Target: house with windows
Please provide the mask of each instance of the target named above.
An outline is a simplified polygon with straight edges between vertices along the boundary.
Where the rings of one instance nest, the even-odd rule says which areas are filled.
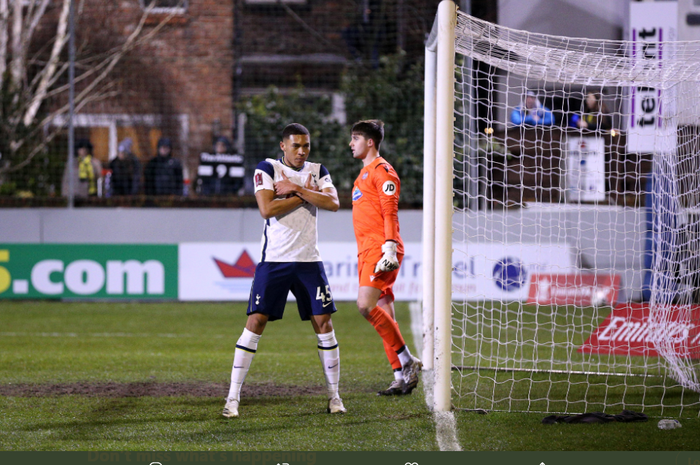
[[[128,136],[134,142],[132,151],[144,162],[154,155],[157,141],[161,136],[171,138],[175,156],[180,158],[190,178],[194,178],[201,152],[211,150],[212,142],[219,135],[233,140],[239,153],[244,150],[245,116],[238,103],[247,96],[260,94],[273,85],[282,91],[301,88],[308,97],[329,96],[333,102],[333,117],[344,123],[343,97],[338,93],[340,79],[345,68],[360,60],[377,61],[381,55],[401,50],[421,57],[423,53],[423,40],[430,29],[438,2],[422,0],[124,0],[117,2],[87,0],[77,19],[78,60],[121,47],[142,23],[135,46],[127,51],[111,72],[109,91],[80,108],[75,119],[77,137],[89,137],[95,147],[95,154],[104,164],[116,156],[118,143]],[[65,125],[66,118],[57,118],[52,124]],[[78,67],[78,77],[87,69]]]

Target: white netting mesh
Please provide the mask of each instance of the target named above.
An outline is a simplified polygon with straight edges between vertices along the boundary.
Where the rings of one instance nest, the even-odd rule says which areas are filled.
[[[668,362],[672,376],[689,389],[700,392],[700,385],[697,374],[699,366],[694,360],[700,357],[700,347],[697,334],[698,315],[694,311],[693,304],[698,304],[700,265],[700,161],[698,155],[697,134],[695,135],[692,154],[688,152],[687,147],[681,145],[677,152],[662,155],[655,159],[653,178],[656,190],[661,193],[653,201],[654,218],[653,222],[654,240],[653,275],[650,304],[652,310],[651,317],[655,331],[653,341],[660,355]]]
[[[633,42],[564,38],[513,30],[459,14],[456,28],[453,301],[453,403],[455,407],[558,412],[641,410],[654,415],[698,415],[700,403],[698,379],[700,300],[700,42],[657,42],[658,60],[642,59]],[[634,99],[644,99],[650,114],[635,114]]]
[[[461,13],[458,18],[456,45],[457,52],[508,72],[534,79],[555,83],[590,85],[604,85],[614,82],[619,86],[644,84],[664,88],[682,82],[700,82],[700,42],[676,42],[659,44],[668,56],[667,66],[660,67],[634,57],[631,42],[560,37],[515,30],[485,22]]]

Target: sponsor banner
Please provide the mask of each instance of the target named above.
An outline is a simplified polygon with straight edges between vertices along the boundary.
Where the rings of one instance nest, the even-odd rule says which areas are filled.
[[[256,265],[260,257],[260,244],[255,242],[244,243],[185,243],[178,245],[14,244],[0,245],[0,299],[88,298],[178,299],[188,301],[247,301]],[[528,300],[531,275],[572,271],[571,252],[567,246],[526,244],[513,245],[497,244],[456,244],[453,259],[453,296],[458,299],[475,300],[485,299],[514,300]],[[355,242],[323,242],[319,246],[334,299],[354,301],[357,297],[358,281],[356,246]],[[422,297],[422,244],[405,243],[405,255],[394,289],[397,300],[414,301]]]
[[[510,245],[498,244],[473,244],[467,248],[474,251],[474,255],[455,250],[453,261],[453,297],[471,300],[486,299],[527,300],[530,274],[540,272],[566,271],[572,268],[571,252],[568,246],[527,244]],[[231,300],[244,301],[248,299],[255,268],[260,256],[260,244],[256,242],[246,243],[180,243],[180,267],[179,279],[181,300]],[[356,243],[344,242],[321,242],[319,247],[334,298],[339,301],[356,299],[358,290]],[[397,300],[408,301],[420,299],[422,294],[422,245],[418,243],[406,243],[403,263],[393,290]]]
[[[607,274],[533,274],[531,281],[527,303],[545,305],[571,305],[585,307],[591,306],[614,305],[617,300],[620,284],[620,276]]]
[[[671,350],[675,350],[679,357],[700,359],[700,327],[697,323],[700,319],[700,306],[683,307],[675,306],[670,306],[668,310],[668,317],[661,323],[651,322],[649,304],[643,303],[618,305],[577,351],[585,353],[608,354],[630,356],[659,356],[654,340],[671,341]]]
[[[319,249],[324,262],[324,266],[334,298],[339,301],[356,301],[359,287],[357,255],[357,247],[355,242],[323,242],[319,244]],[[422,243],[404,243],[404,256],[398,277],[392,288],[397,301],[415,301],[420,299],[422,294]]]
[[[260,257],[260,242],[250,242],[246,243],[180,243],[179,262],[180,299],[187,301],[248,301],[255,269]],[[357,250],[355,242],[324,242],[319,244],[319,248],[334,299],[340,301],[353,301],[357,299],[359,284],[357,265]],[[394,287],[396,300],[412,301],[420,298],[422,274],[420,267],[421,243],[406,243],[402,267]]]
[[[452,286],[454,299],[476,300],[526,301],[529,293],[531,275],[545,273],[572,273],[576,270],[572,260],[572,252],[569,246],[565,244],[518,244],[475,243],[471,244],[454,244]]]
[[[637,153],[672,153],[677,145],[677,136],[676,119],[671,117],[676,113],[676,90],[672,88],[662,89],[644,85],[630,87],[627,145],[627,151]],[[630,2],[630,56],[639,69],[664,67],[664,59],[673,59],[675,51],[671,42],[677,40],[678,11],[678,2]]]
[[[256,266],[260,258],[260,243],[180,243],[179,248],[179,299],[185,301],[247,301],[249,294]]]
[[[568,141],[568,154],[567,169],[568,187],[567,192],[569,200],[578,202],[585,201],[600,201],[605,200],[605,143],[603,137],[570,137]]]
[[[178,299],[177,269],[178,263],[177,257],[178,249],[175,245],[30,244],[0,244],[0,299],[90,298]]]
[[[463,251],[455,250],[453,258],[453,296],[458,299],[477,300],[482,299],[527,300],[531,274],[573,271],[570,248],[565,245],[548,245],[526,244],[511,245],[497,244],[471,244],[466,248],[474,254]],[[179,280],[181,300],[248,301],[255,267],[260,258],[260,242],[243,243],[181,243],[179,253]],[[320,242],[319,247],[334,299],[341,301],[356,301],[358,289],[357,251],[355,242]],[[415,301],[422,297],[422,243],[404,243],[405,253],[399,275],[393,289],[396,299],[400,301]],[[454,244],[463,248],[466,244]]]

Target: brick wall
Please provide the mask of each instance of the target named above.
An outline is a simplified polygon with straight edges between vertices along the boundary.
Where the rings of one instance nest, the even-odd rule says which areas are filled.
[[[153,127],[140,126],[127,130],[125,121],[118,123],[119,140],[126,136],[136,138],[137,153],[144,161],[154,155],[156,141],[160,135],[172,138],[175,146],[175,155],[185,161],[191,172],[196,168],[198,155],[203,150],[210,150],[215,121],[220,121],[221,135],[231,137],[232,116],[233,38],[233,7],[231,1],[203,0],[190,0],[186,13],[175,15],[160,32],[147,42],[139,45],[121,59],[109,78],[111,97],[87,105],[79,110],[81,114],[157,115]],[[123,0],[119,1],[87,0],[85,8],[77,22],[78,60],[102,53],[121,45],[136,27],[143,13],[138,0]],[[151,14],[140,36],[147,34],[168,17],[164,14]],[[92,128],[79,130],[81,134],[99,138],[108,133]],[[181,115],[187,115],[187,134],[182,133]],[[47,21],[55,21],[55,15],[47,15]],[[64,96],[53,105],[66,103]],[[84,88],[85,82],[77,85],[78,92]],[[86,70],[78,65],[78,76]],[[106,153],[97,153],[105,161]]]
[[[115,94],[79,109],[81,114],[157,115],[160,119],[152,125],[129,127],[129,123],[119,122],[117,129],[118,139],[128,136],[135,140],[135,151],[144,162],[155,154],[155,142],[161,135],[171,137],[175,145],[175,154],[185,162],[193,179],[201,150],[210,150],[213,133],[220,127],[221,134],[233,139],[234,109],[234,67],[238,58],[241,71],[237,84],[242,88],[264,88],[272,84],[284,87],[300,84],[315,89],[337,89],[344,66],[355,58],[347,40],[347,31],[361,23],[363,1],[309,0],[305,6],[292,6],[290,11],[278,5],[264,7],[247,5],[244,0],[189,0],[186,12],[174,16],[156,36],[124,56],[111,75],[109,92]],[[93,57],[121,45],[135,28],[143,13],[138,0],[87,0],[78,20],[78,59]],[[381,6],[381,14],[386,19],[379,50],[383,53],[393,52],[401,41],[407,52],[418,57],[422,56],[424,35],[430,29],[438,1],[431,0],[372,0],[369,4]],[[307,63],[278,61],[246,63],[246,58],[282,56],[291,57],[323,55],[334,57],[328,62]],[[78,133],[94,138],[98,157],[107,162],[108,130],[104,128],[82,129]],[[40,42],[48,42],[58,12],[55,7],[46,17],[45,33]],[[151,14],[141,35],[148,33],[166,18],[166,14]],[[402,40],[398,38],[397,8],[401,4],[403,9]],[[238,47],[234,46],[234,29],[240,27]],[[180,115],[187,115],[187,128],[184,134]],[[65,105],[65,95],[52,103]],[[234,21],[234,10],[239,12],[238,22]],[[80,82],[78,92],[87,84]],[[84,72],[85,67],[79,67],[78,74]]]

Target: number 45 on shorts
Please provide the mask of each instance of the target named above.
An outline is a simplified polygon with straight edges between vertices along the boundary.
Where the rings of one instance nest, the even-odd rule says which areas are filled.
[[[332,296],[329,285],[325,285],[325,292],[322,291],[322,287],[320,286],[317,287],[317,291],[316,300],[321,300],[324,305],[324,307],[332,302]]]

